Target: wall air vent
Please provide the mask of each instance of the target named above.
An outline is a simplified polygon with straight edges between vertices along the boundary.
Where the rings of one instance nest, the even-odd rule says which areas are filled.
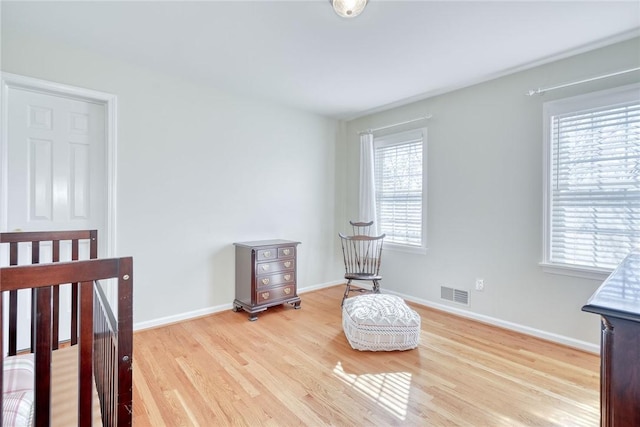
[[[441,299],[465,305],[469,305],[469,291],[463,290],[442,286],[441,287]]]

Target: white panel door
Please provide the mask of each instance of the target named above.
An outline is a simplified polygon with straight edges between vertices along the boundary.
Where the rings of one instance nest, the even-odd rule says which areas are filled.
[[[104,104],[12,87],[8,91],[7,128],[7,231],[37,231],[87,229],[98,229],[99,254],[104,253],[104,240],[99,237],[106,233],[107,203],[107,162],[105,125],[106,113]],[[70,317],[70,285],[61,286],[60,339],[69,339]],[[30,292],[21,292],[19,294],[19,324],[28,325],[30,314]],[[28,348],[30,340],[30,332],[26,326],[18,330],[18,348]],[[42,244],[43,253],[39,262],[51,261],[51,248]],[[71,247],[60,246],[60,260],[70,259]],[[18,257],[30,260],[30,248],[23,246]],[[81,258],[88,258],[88,244],[79,248]],[[3,259],[1,264],[6,265],[7,260]]]
[[[105,105],[14,88],[9,89],[8,127],[8,208],[7,229],[29,231],[104,228],[106,215],[106,159],[105,134]]]

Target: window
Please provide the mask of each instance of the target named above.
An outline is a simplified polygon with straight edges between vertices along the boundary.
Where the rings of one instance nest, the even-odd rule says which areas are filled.
[[[627,87],[546,103],[544,107],[545,131],[545,184],[544,265],[589,272],[606,272],[611,270],[634,248],[640,246],[640,85]]]
[[[386,234],[385,243],[390,243],[392,247],[398,245],[404,248],[425,249],[423,189],[424,174],[423,163],[424,144],[426,129],[421,129],[380,137],[374,138],[374,170],[375,182],[376,214],[378,222],[378,232]]]

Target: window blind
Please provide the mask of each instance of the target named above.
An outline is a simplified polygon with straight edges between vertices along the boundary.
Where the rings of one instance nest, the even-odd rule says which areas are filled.
[[[550,261],[554,263],[609,269],[613,269],[633,248],[640,246],[640,103],[636,101],[551,116],[551,142],[552,158],[550,230]]]
[[[376,141],[375,158],[376,211],[379,231],[386,234],[385,240],[394,243],[419,247],[423,245],[423,232],[422,228],[423,218],[423,140],[421,132],[414,132],[398,142]]]

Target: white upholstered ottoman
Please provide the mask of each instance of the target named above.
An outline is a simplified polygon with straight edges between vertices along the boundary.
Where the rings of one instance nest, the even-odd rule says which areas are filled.
[[[359,350],[380,351],[405,350],[416,348],[419,343],[421,320],[417,312],[412,309],[399,296],[384,294],[368,294],[345,299],[342,314],[343,330],[352,348]]]

